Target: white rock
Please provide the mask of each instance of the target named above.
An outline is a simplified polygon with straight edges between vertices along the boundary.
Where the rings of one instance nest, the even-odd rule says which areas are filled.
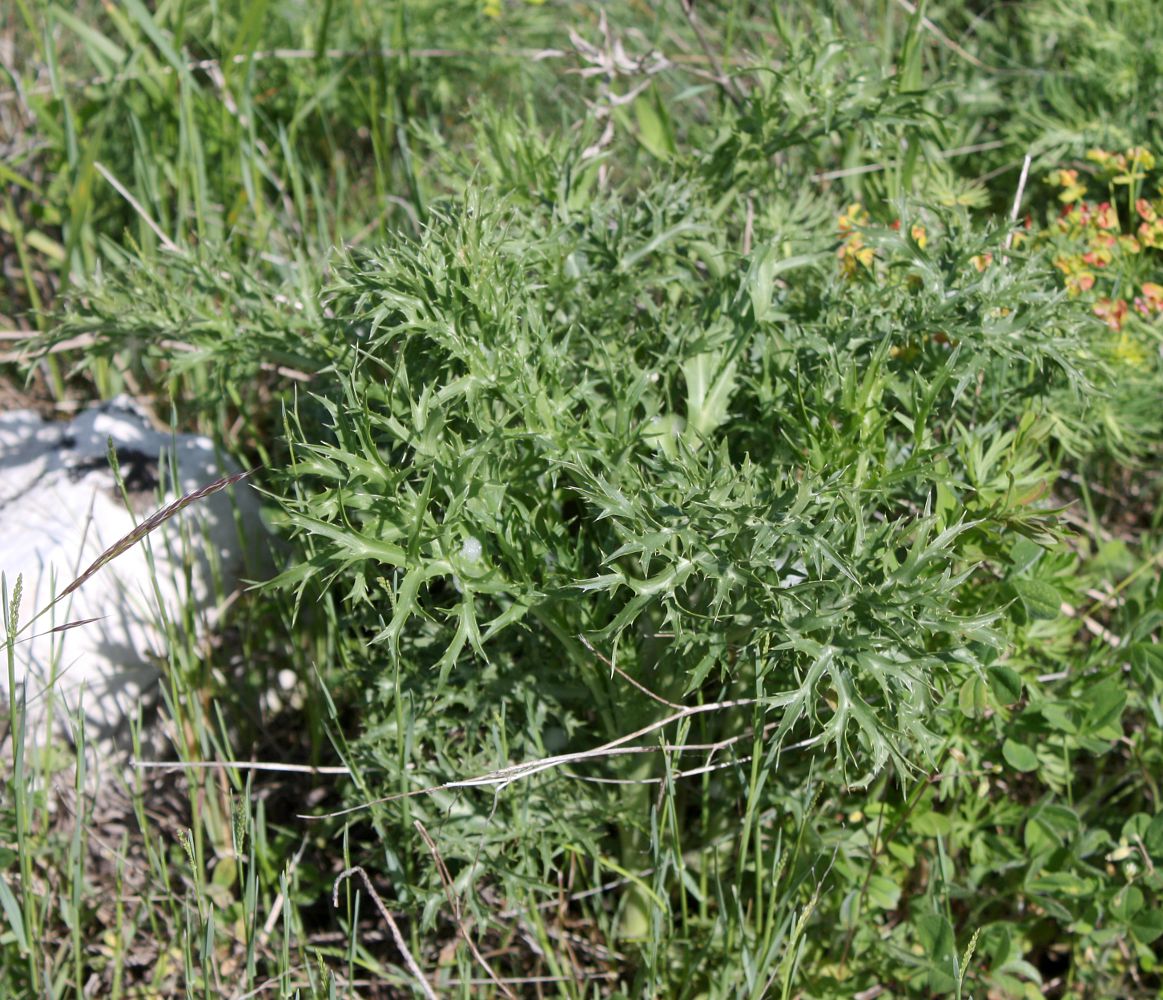
[[[88,737],[106,746],[127,741],[127,720],[155,692],[167,644],[160,623],[168,619],[181,629],[185,607],[193,608],[200,629],[214,627],[219,594],[230,595],[243,565],[243,545],[234,515],[246,526],[247,546],[258,536],[257,500],[245,482],[191,505],[100,570],[75,591],[54,605],[51,600],[157,507],[232,472],[205,436],[160,434],[127,396],[82,411],[70,423],[49,423],[28,410],[0,414],[0,565],[11,597],[18,575],[24,577],[15,655],[15,682],[26,699],[26,740],[37,745],[50,741],[48,704],[59,730],[71,735],[66,715],[83,712]],[[134,511],[126,510],[106,458],[111,437]],[[0,691],[10,698],[8,672],[0,644]],[[51,630],[86,619],[99,620],[62,631]],[[166,484],[166,497],[158,501],[159,479]]]

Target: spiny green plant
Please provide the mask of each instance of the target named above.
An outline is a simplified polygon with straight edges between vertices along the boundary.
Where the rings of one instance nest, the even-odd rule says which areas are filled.
[[[763,24],[740,4],[677,18],[579,20],[578,76],[553,78],[541,62],[506,77],[521,102],[455,101],[464,84],[414,54],[373,63],[373,118],[349,79],[249,61],[245,80],[285,81],[255,121],[273,153],[247,159],[270,184],[267,218],[289,226],[275,258],[239,199],[236,228],[220,225],[214,199],[193,200],[203,241],[156,255],[152,244],[98,243],[111,265],[72,299],[57,337],[93,335],[86,358],[175,393],[210,426],[241,418],[294,556],[261,599],[281,625],[250,643],[289,655],[311,682],[312,738],[328,738],[350,771],[341,814],[315,817],[308,859],[280,880],[294,829],[264,839],[261,801],[246,825],[256,853],[231,869],[198,842],[155,856],[159,882],[174,868],[191,878],[184,952],[187,981],[208,989],[223,924],[209,904],[238,875],[229,917],[245,920],[249,980],[290,971],[325,960],[331,975],[415,983],[399,955],[371,943],[357,885],[340,885],[342,946],[304,947],[334,873],[361,865],[382,888],[424,973],[443,991],[506,990],[491,977],[550,976],[561,995],[838,996],[887,988],[900,995],[1118,994],[1153,980],[1159,826],[1151,776],[1158,763],[1158,562],[1103,538],[1114,514],[1159,533],[1145,499],[1102,495],[1158,449],[1148,395],[1122,392],[1104,325],[1064,289],[1037,235],[1046,192],[1032,182],[1028,239],[1009,237],[1014,177],[984,178],[1027,151],[1080,155],[1089,126],[1057,98],[1064,78],[1085,75],[1079,100],[1114,129],[1132,128],[1149,80],[1124,104],[1089,60],[1102,38],[1071,38],[1064,77],[1030,27],[1057,7],[1045,1],[983,17],[949,4],[797,10]],[[539,42],[562,11],[512,5],[452,24],[431,10],[431,37],[397,17],[376,42],[461,37],[467,24]],[[273,958],[256,900],[277,885],[286,905],[282,954]],[[166,119],[214,131],[173,101],[201,99],[198,78],[159,97]],[[644,77],[650,47],[698,46],[701,54]],[[369,141],[376,199],[331,197],[356,177]],[[353,231],[364,245],[325,256],[320,248]],[[1120,32],[1134,3],[1103,4]],[[1034,49],[1046,56],[1035,75],[1018,66]],[[968,207],[999,209],[984,223]]]

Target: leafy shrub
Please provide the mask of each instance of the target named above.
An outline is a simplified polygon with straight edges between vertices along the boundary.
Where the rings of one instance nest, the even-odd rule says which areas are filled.
[[[388,797],[492,772],[503,787],[518,779],[509,765],[610,743],[656,725],[680,704],[729,704],[697,719],[698,746],[743,747],[762,770],[725,750],[706,758],[725,775],[692,799],[675,786],[661,809],[635,784],[618,794],[562,793],[555,770],[521,777],[521,789],[371,807],[386,840],[397,844],[414,816],[441,823],[446,858],[485,867],[507,900],[541,901],[523,866],[507,867],[508,830],[537,831],[547,891],[581,828],[600,854],[604,828],[618,828],[620,867],[656,869],[665,811],[685,834],[669,851],[675,868],[622,906],[622,936],[645,933],[646,920],[678,921],[691,852],[705,853],[721,835],[720,810],[781,814],[806,780],[829,796],[868,785],[889,762],[901,780],[942,762],[963,720],[993,715],[1021,698],[1024,677],[999,654],[1056,607],[1036,568],[1057,546],[1050,514],[1039,503],[1055,473],[1046,460],[1047,408],[1073,390],[1083,420],[1088,317],[1050,289],[1042,259],[1004,258],[996,236],[976,230],[963,215],[933,216],[927,231],[862,230],[875,252],[863,272],[837,266],[833,233],[820,233],[789,255],[773,232],[759,231],[750,255],[735,252],[705,214],[712,203],[695,177],[664,182],[626,202],[510,204],[483,191],[440,209],[421,241],[339,259],[325,312],[335,317],[318,363],[336,386],[301,402],[292,425],[294,495],[286,515],[309,557],[283,577],[305,594],[320,580],[343,596],[343,633],[366,705],[367,733],[350,748],[371,794]],[[569,764],[574,778],[655,783],[688,766],[684,754],[667,764],[606,753]],[[676,954],[648,980],[658,989],[691,971]],[[726,911],[692,934],[749,933]],[[797,884],[811,884],[807,859],[791,858]],[[832,900],[817,900],[817,919],[854,919],[834,913]],[[590,648],[606,653],[623,673],[612,674]],[[630,685],[643,685],[669,706],[640,696]],[[424,876],[407,887],[427,899]],[[834,768],[820,776],[821,752]]]

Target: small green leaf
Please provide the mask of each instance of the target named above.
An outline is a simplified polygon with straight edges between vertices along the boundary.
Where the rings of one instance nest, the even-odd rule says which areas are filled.
[[[1035,542],[1026,538],[1019,538],[1010,552],[1010,559],[1012,563],[1011,575],[1016,575],[1029,571],[1042,558],[1046,550]]]
[[[638,138],[645,149],[658,159],[663,160],[671,159],[676,151],[676,145],[672,127],[664,109],[652,94],[640,96],[634,103],[634,110],[638,125]]]
[[[904,867],[911,868],[916,864],[916,849],[911,845],[904,844],[896,841],[889,841],[886,846],[889,853],[900,862]]]
[[[1046,702],[1038,705],[1038,711],[1054,729],[1073,735],[1079,733],[1078,711],[1075,706],[1059,702]]]
[[[1132,884],[1124,887],[1112,898],[1110,905],[1110,912],[1118,921],[1127,922],[1141,910],[1144,904],[1144,897],[1142,891]]]
[[[1093,895],[1096,890],[1096,883],[1094,879],[1084,879],[1070,872],[1059,871],[1051,872],[1045,871],[1026,880],[1026,886],[1031,892],[1044,893],[1051,897],[1069,896],[1078,899],[1086,899]]]
[[[871,905],[883,910],[890,911],[895,909],[899,903],[901,892],[900,887],[890,877],[876,872],[868,882],[868,899]]]
[[[1021,698],[1022,690],[1022,679],[1014,670],[1002,665],[993,665],[988,668],[988,674],[990,689],[1000,705],[1010,705],[1015,703]]]
[[[1130,922],[1131,932],[1138,941],[1144,944],[1150,944],[1157,940],[1163,933],[1163,909],[1156,906],[1139,911]]]
[[[1017,578],[1010,581],[1030,616],[1035,619],[1050,620],[1057,618],[1060,614],[1061,598],[1054,587],[1042,581],[1034,579]]]
[[[1127,701],[1127,692],[1121,681],[1115,678],[1107,678],[1089,689],[1085,695],[1086,713],[1083,724],[1083,730],[1088,733],[1098,735],[1102,730],[1113,729],[1112,738],[1121,734],[1120,720]]]
[[[1140,670],[1146,671],[1159,682],[1163,682],[1163,645],[1158,645],[1146,642],[1139,642],[1131,646],[1130,653],[1132,664]]]
[[[1027,822],[1024,833],[1025,846],[1033,854],[1051,850],[1063,845],[1077,836],[1080,826],[1077,814],[1068,807],[1045,802],[1034,810]]]
[[[987,691],[985,683],[977,674],[973,674],[965,680],[960,689],[958,700],[958,706],[963,715],[969,718],[978,718],[982,716],[987,706]]]
[[[947,919],[939,914],[929,914],[918,918],[916,925],[918,938],[925,955],[928,972],[928,985],[931,992],[944,993],[956,989],[957,984],[956,970],[955,941],[953,931]]]
[[[1039,764],[1036,754],[1032,749],[1011,739],[1006,739],[1002,749],[1003,757],[1010,766],[1016,770],[1023,772],[1031,772],[1037,769]]]

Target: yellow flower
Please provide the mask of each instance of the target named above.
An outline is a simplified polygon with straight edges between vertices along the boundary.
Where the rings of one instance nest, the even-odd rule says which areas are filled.
[[[1116,359],[1134,367],[1141,367],[1146,363],[1147,355],[1142,345],[1123,332],[1120,337],[1114,349]]]
[[[857,202],[849,205],[837,218],[839,234],[844,240],[837,252],[841,271],[846,277],[854,277],[861,267],[868,269],[872,267],[875,254],[874,249],[865,245],[861,236],[857,230],[868,225],[872,218],[861,203]]]
[[[865,246],[859,234],[853,234],[842,244],[837,253],[842,273],[849,277],[854,277],[861,267],[871,269],[875,255],[874,248]]]
[[[1125,158],[1121,158],[1120,169],[1112,179],[1113,184],[1129,185],[1142,180],[1146,177],[1146,173],[1154,167],[1155,159],[1149,151],[1142,147],[1133,147],[1128,149]]]
[[[1109,202],[1104,202],[1099,205],[1095,216],[1095,220],[1100,229],[1115,229],[1118,225],[1117,209]]]
[[[1084,197],[1087,191],[1086,186],[1079,181],[1077,170],[1061,169],[1050,174],[1049,183],[1065,188],[1059,195],[1059,200],[1065,203],[1073,203]]]
[[[1126,157],[1120,153],[1113,153],[1095,148],[1087,153],[1087,159],[1098,164],[1104,173],[1111,173],[1124,172],[1127,168]]]
[[[1148,247],[1155,248],[1163,247],[1163,219],[1157,219],[1151,223],[1143,222],[1138,229],[1139,238],[1142,244]]]
[[[1149,171],[1153,169],[1156,163],[1155,158],[1151,152],[1144,147],[1133,147],[1127,150],[1127,156],[1134,168],[1145,171]]]
[[[1086,292],[1093,288],[1095,281],[1095,277],[1090,271],[1079,271],[1078,273],[1068,276],[1065,283],[1068,291],[1071,296],[1076,296],[1081,293]]]
[[[838,223],[841,233],[849,232],[854,229],[868,225],[870,218],[869,214],[862,204],[858,202],[850,205],[838,218]]]
[[[927,234],[924,226],[915,223],[910,230],[910,234],[914,240],[921,249],[925,249],[927,245]]]

